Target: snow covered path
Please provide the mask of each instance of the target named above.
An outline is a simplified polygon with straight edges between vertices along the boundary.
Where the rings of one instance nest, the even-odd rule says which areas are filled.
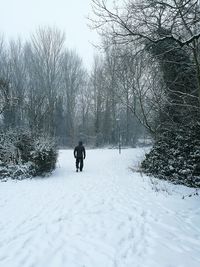
[[[116,150],[88,150],[83,173],[75,173],[74,161],[71,150],[64,150],[60,151],[58,167],[51,177],[32,180],[27,180],[19,182],[11,181],[0,183],[0,267],[200,267],[200,197],[182,199],[182,195],[194,191],[182,186],[176,186],[155,180],[154,187],[161,191],[156,192],[152,189],[152,185],[147,177],[141,177],[139,173],[134,173],[128,168],[136,165],[144,153],[142,149],[131,149],[123,150],[120,156]]]

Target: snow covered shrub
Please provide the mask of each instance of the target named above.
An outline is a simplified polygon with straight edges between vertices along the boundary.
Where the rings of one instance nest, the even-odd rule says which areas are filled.
[[[15,145],[18,150],[20,153],[20,158],[22,162],[28,162],[31,158],[30,152],[34,149],[33,142],[34,144],[34,138],[31,134],[30,132],[21,132],[16,136],[18,137],[16,142]]]
[[[48,172],[50,172],[54,169],[55,169],[57,157],[57,153],[54,142],[48,138],[40,137],[38,139],[34,140],[33,147],[32,151],[30,152],[31,160],[35,165],[35,169],[36,175],[42,175]]]
[[[183,184],[187,186],[196,187],[200,187],[200,125],[191,125],[187,127],[180,127],[176,130],[172,129],[166,131],[161,134],[158,139],[155,143],[151,151],[147,154],[145,159],[142,163],[141,166],[145,173],[154,175],[156,177],[171,181],[175,183]]]
[[[7,164],[4,164],[1,160],[0,163],[0,179],[4,179],[10,176],[10,173],[6,165]]]
[[[12,164],[1,166],[0,167],[0,179],[5,180],[6,178],[6,180],[10,178],[20,180],[29,178],[33,177],[35,173],[34,166],[31,162],[27,162],[26,164]]]
[[[5,132],[1,132],[0,135],[0,179],[5,179],[9,178],[18,179],[23,179],[32,177],[38,175],[42,175],[52,171],[55,167],[57,158],[57,153],[56,148],[54,142],[50,138],[46,137],[45,138],[37,135],[33,135],[29,132],[25,131],[9,131]]]
[[[5,134],[5,132],[1,132],[0,135],[0,161],[7,164],[12,163],[16,164],[18,163],[20,159],[19,152],[15,144],[16,144],[17,139],[17,135],[16,133],[11,131],[7,131]]]
[[[10,173],[10,176],[13,179],[23,180],[24,179],[33,177],[35,174],[35,167],[33,163],[31,162],[26,162],[28,163],[13,165],[9,165],[7,168]],[[5,177],[8,178],[10,178],[9,177]]]

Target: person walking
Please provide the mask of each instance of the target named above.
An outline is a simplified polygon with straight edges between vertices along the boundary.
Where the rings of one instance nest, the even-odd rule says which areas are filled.
[[[85,147],[83,145],[82,141],[79,141],[79,142],[78,146],[75,147],[74,152],[74,156],[76,159],[76,171],[77,173],[79,168],[82,173],[83,168],[83,160],[84,160],[86,156]]]

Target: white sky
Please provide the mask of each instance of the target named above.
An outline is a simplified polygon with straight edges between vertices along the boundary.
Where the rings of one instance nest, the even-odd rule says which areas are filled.
[[[66,46],[70,48],[74,48],[83,59],[83,61],[87,68],[91,67],[94,52],[94,48],[90,43],[98,43],[98,37],[96,32],[89,29],[87,25],[88,21],[86,17],[91,13],[90,0],[0,0],[0,7],[1,11],[0,20],[0,33],[2,33],[8,38],[15,38],[19,36],[23,39],[28,39],[31,33],[33,33],[38,27],[43,25],[56,26],[61,30],[63,30],[66,34]]]

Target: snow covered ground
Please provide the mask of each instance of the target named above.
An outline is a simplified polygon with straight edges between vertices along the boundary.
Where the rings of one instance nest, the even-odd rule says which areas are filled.
[[[141,149],[125,149],[120,156],[117,150],[101,149],[103,150],[88,150],[83,173],[75,173],[74,160],[71,150],[64,150],[60,151],[58,167],[51,177],[20,181],[9,181],[5,183],[0,183],[0,267],[200,267],[200,196],[182,199],[182,196],[195,190],[173,185],[154,179],[152,184],[149,178],[132,171],[128,168],[136,166],[145,152]]]

